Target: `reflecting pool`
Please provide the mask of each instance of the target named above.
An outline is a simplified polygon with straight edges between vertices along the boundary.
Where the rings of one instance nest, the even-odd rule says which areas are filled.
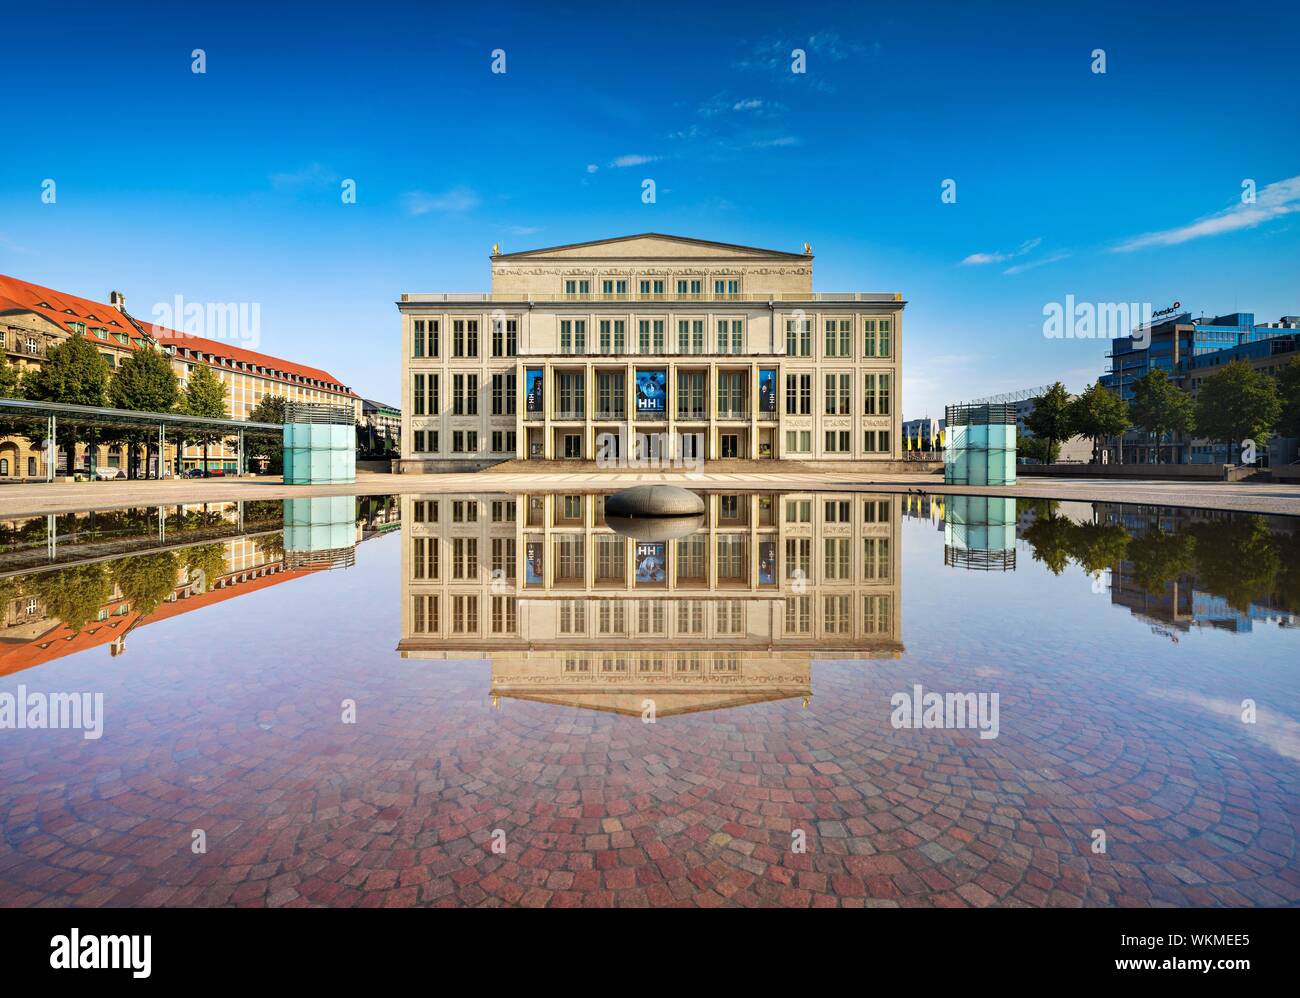
[[[0,521],[0,897],[2,905],[795,905],[799,906],[1292,905],[1300,901],[1296,832],[1300,795],[1300,538],[1295,520],[1174,508],[894,494],[707,491],[704,517],[683,537],[604,519],[604,493],[345,497],[94,511]]]

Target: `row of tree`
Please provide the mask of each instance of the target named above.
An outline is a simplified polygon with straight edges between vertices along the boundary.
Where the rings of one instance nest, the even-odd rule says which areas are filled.
[[[1135,427],[1155,436],[1158,459],[1176,436],[1196,437],[1227,444],[1230,456],[1247,440],[1260,452],[1271,435],[1300,436],[1300,358],[1292,358],[1275,379],[1240,360],[1230,362],[1202,380],[1196,398],[1172,382],[1165,371],[1156,367],[1133,383],[1133,399],[1128,405],[1098,382],[1073,398],[1059,381],[1037,403],[1024,422],[1035,437],[1023,440],[1027,455],[1049,463],[1055,461],[1063,442],[1079,435],[1093,442],[1093,463],[1098,462],[1105,442]]]
[[[93,344],[80,334],[49,347],[42,366],[21,372],[0,356],[0,396],[90,406],[103,406],[149,413],[174,413],[211,418],[227,417],[227,388],[206,365],[193,365],[183,387],[173,370],[170,358],[160,350],[148,347],[132,351],[114,371]],[[157,449],[157,434],[145,429],[107,429],[61,425],[56,443],[73,456],[80,441],[93,448],[101,444],[126,444],[129,455],[127,474],[135,478]],[[37,444],[44,444],[44,422],[11,418],[0,428],[0,432],[25,436]],[[249,416],[253,421],[282,422],[284,400],[268,396]],[[225,438],[221,432],[186,429],[181,443],[202,446],[205,470],[209,447]],[[278,462],[280,444],[260,446],[261,455]],[[145,453],[145,464],[139,461],[141,447]],[[160,468],[166,455],[157,455]]]

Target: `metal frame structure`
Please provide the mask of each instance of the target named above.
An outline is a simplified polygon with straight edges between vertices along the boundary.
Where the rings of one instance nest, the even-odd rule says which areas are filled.
[[[53,481],[57,458],[57,432],[60,420],[69,425],[124,429],[157,429],[160,460],[165,451],[168,428],[218,431],[238,438],[238,474],[244,474],[246,467],[245,436],[282,437],[283,424],[191,416],[175,413],[153,413],[113,408],[6,398],[0,398],[0,415],[45,421],[46,461],[46,481]],[[93,447],[90,458],[92,470],[94,464]]]

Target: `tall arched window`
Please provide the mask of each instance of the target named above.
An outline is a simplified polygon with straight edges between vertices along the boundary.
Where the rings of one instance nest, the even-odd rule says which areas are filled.
[[[0,458],[0,476],[5,476],[6,478],[9,474],[9,458]]]

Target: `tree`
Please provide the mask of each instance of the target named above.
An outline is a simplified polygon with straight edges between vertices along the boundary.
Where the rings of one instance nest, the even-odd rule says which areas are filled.
[[[1059,454],[1059,444],[1076,435],[1070,420],[1070,395],[1059,380],[1042,396],[1036,399],[1034,409],[1025,417],[1025,426],[1035,436],[1045,441],[1049,452],[1053,454]]]
[[[1235,450],[1243,441],[1250,440],[1261,450],[1281,416],[1283,409],[1274,380],[1238,359],[1227,364],[1201,382],[1195,405],[1195,423],[1199,434],[1211,440],[1227,443],[1230,460]]]
[[[1134,398],[1130,404],[1129,414],[1133,424],[1156,436],[1158,464],[1162,439],[1166,433],[1191,433],[1194,425],[1194,405],[1189,395],[1170,381],[1168,375],[1163,369],[1154,368],[1133,383]]]
[[[206,365],[196,364],[191,367],[183,397],[183,411],[188,415],[218,419],[226,417],[226,387],[211,371]],[[222,439],[224,434],[218,431],[188,430],[186,438],[188,442],[201,444],[203,448],[203,467],[206,474],[208,468],[208,446]]]
[[[1277,379],[1277,390],[1282,409],[1276,428],[1279,434],[1286,437],[1300,437],[1300,357],[1294,357],[1279,373]]]
[[[1102,444],[1107,439],[1121,434],[1131,425],[1126,407],[1119,397],[1096,382],[1073,400],[1069,408],[1069,423],[1076,433],[1093,441],[1092,463],[1099,463]]]
[[[1053,464],[1058,459],[1061,445],[1038,436],[1028,436],[1017,432],[1017,456],[1032,459],[1044,464]]]
[[[180,564],[176,551],[166,551],[124,558],[112,563],[112,578],[133,611],[141,618],[151,615],[177,587]]]
[[[1232,608],[1243,613],[1248,612],[1251,603],[1265,601],[1273,594],[1282,564],[1278,549],[1264,517],[1239,515],[1230,519],[1198,522],[1187,529],[1195,541],[1194,553],[1198,586],[1223,598]]]
[[[148,347],[135,350],[118,368],[108,387],[109,403],[116,408],[150,412],[170,412],[175,408],[180,396],[179,384],[168,359],[161,351]],[[123,435],[131,447],[133,455],[142,441],[146,446],[146,453],[152,452],[156,445],[153,433],[133,430]],[[132,461],[131,474],[134,478],[136,462]],[[160,475],[162,459],[160,455],[159,462]]]
[[[43,603],[47,613],[75,632],[97,617],[100,610],[112,597],[113,584],[104,563],[96,562],[37,574],[29,577],[28,591]]]
[[[50,347],[41,366],[25,373],[22,383],[22,390],[26,398],[43,401],[94,406],[105,406],[110,372],[108,364],[95,347],[80,334],[75,334],[62,342]],[[70,470],[75,464],[75,450],[78,439],[76,427],[61,420],[59,441],[68,453]]]
[[[245,442],[249,456],[264,458],[268,463],[267,470],[272,473],[282,472],[283,456],[283,436],[263,436],[249,437],[246,432]],[[283,424],[285,415],[286,401],[284,397],[275,395],[267,395],[258,403],[248,416],[248,421]]]
[[[1033,521],[1021,532],[1021,538],[1029,544],[1034,560],[1044,564],[1055,575],[1060,575],[1068,565],[1070,554],[1070,536],[1073,525],[1071,521],[1057,513],[1057,502],[1030,500],[1027,505],[1033,511]]]

